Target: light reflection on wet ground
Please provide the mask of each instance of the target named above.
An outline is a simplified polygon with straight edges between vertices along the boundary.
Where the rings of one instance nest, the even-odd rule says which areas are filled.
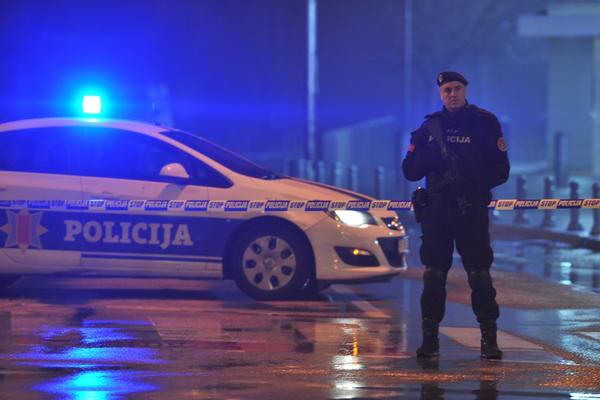
[[[600,385],[600,357],[594,332],[600,332],[598,309],[572,307],[586,302],[584,297],[573,299],[566,309],[527,307],[528,296],[518,298],[524,303],[502,308],[501,328],[537,345],[531,349],[507,348],[504,362],[480,361],[477,348],[463,345],[448,336],[441,336],[442,355],[437,362],[420,362],[412,355],[420,339],[418,302],[420,285],[418,269],[414,275],[385,285],[368,285],[348,290],[337,290],[335,285],[320,297],[298,301],[261,304],[244,297],[230,282],[115,278],[25,278],[0,298],[0,393],[14,399],[218,399],[229,398],[260,399],[322,399],[394,398],[427,399],[594,399]],[[445,327],[474,327],[470,306],[457,297],[449,303]],[[497,281],[502,285],[514,286],[512,271]],[[537,290],[534,278],[522,292]],[[457,281],[466,281],[459,264]],[[452,290],[465,290],[453,282]],[[377,313],[362,304],[368,301]]]
[[[91,308],[78,308],[72,317],[66,319],[66,326],[58,326],[51,324],[37,325],[32,333],[38,337],[29,337],[31,342],[24,346],[16,346],[20,350],[6,356],[6,360],[20,371],[43,371],[57,376],[32,386],[32,391],[49,394],[58,399],[118,399],[130,394],[158,390],[159,386],[147,382],[142,378],[146,373],[131,368],[167,363],[161,359],[156,349],[142,347],[139,340],[155,332],[148,321],[125,320],[98,320],[90,319],[95,312]],[[18,329],[23,327],[22,318],[12,318],[11,326]],[[16,344],[22,344],[23,336],[18,334]],[[35,316],[34,320],[45,320],[45,317]]]
[[[600,294],[600,252],[594,252],[588,249],[578,248],[572,248],[568,245],[539,240],[524,240],[522,241],[494,241],[494,247],[496,258],[496,267],[500,269],[525,273],[565,285],[570,285],[577,290],[589,291]]]
[[[141,380],[140,375],[143,377],[143,372],[137,371],[84,370],[65,377],[51,379],[41,384],[34,386],[33,390],[39,391],[54,395],[58,398],[67,400],[104,400],[124,398],[130,395],[140,392],[148,392],[158,390],[158,386],[145,383]]]

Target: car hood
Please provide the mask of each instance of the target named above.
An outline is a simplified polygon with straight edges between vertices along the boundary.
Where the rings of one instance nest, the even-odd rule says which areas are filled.
[[[326,200],[337,201],[360,200],[374,200],[373,198],[365,195],[348,190],[316,182],[309,181],[296,178],[283,178],[275,180],[254,180],[261,189],[273,193],[273,199],[288,200],[299,200],[303,201],[312,200]]]

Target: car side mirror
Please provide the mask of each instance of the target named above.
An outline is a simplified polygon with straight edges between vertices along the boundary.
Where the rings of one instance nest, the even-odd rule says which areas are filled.
[[[183,165],[179,163],[170,163],[163,166],[159,172],[159,176],[164,177],[174,178],[180,180],[188,180],[190,177]]]

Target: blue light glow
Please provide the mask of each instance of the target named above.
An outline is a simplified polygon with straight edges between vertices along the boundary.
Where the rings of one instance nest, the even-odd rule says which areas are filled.
[[[97,115],[101,113],[102,109],[102,104],[101,97],[96,95],[84,95],[82,105],[82,110],[84,114],[92,114]]]
[[[59,394],[61,399],[70,400],[108,400],[123,399],[134,393],[159,390],[158,386],[142,382],[138,377],[143,376],[143,372],[137,371],[83,371],[61,378],[52,379],[33,388],[47,393]]]
[[[35,345],[30,347],[30,352],[17,354],[13,356],[15,359],[31,361],[35,360],[44,362],[53,361],[61,361],[69,363],[78,362],[88,363],[93,362],[114,364],[123,363],[161,364],[166,362],[157,357],[157,352],[155,349],[131,347],[77,347],[67,348],[63,351],[59,353],[51,353],[46,346]]]

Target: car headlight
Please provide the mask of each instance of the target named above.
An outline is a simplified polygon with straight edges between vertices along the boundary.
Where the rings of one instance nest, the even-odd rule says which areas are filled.
[[[376,221],[370,213],[362,211],[348,210],[336,210],[328,213],[329,216],[337,221],[349,226],[363,228],[369,225],[377,225]]]

